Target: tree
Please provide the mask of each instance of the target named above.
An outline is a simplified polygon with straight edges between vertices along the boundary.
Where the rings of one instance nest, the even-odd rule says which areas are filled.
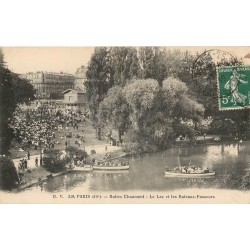
[[[137,130],[141,130],[145,129],[146,125],[145,117],[146,113],[150,112],[155,103],[157,94],[159,91],[159,85],[157,81],[153,79],[148,79],[144,80],[135,80],[125,86],[124,90],[124,94],[126,101],[129,105],[130,109],[130,119],[132,123],[133,128]]]
[[[223,51],[217,50],[209,50],[197,55],[193,65],[192,72],[192,77],[195,84],[191,85],[191,89],[192,93],[196,96],[197,100],[204,105],[205,109],[205,117],[211,116],[214,120],[212,124],[213,131],[221,134],[221,137],[225,137],[223,136],[230,132],[231,136],[243,138],[250,137],[250,114],[249,110],[241,110],[219,111],[218,101],[219,95],[218,97],[217,77],[216,68],[223,66],[239,66],[243,64],[242,59],[233,56]],[[233,130],[229,130],[233,127]]]
[[[110,89],[109,90],[106,96],[102,102],[101,101],[98,116],[98,120],[100,124],[101,127],[108,127],[111,129],[117,129],[118,131],[119,140],[121,141],[121,136],[128,128],[130,123],[129,122],[129,107],[126,101],[124,96],[122,87],[118,86],[115,86]]]
[[[85,82],[87,95],[89,102],[89,106],[91,113],[92,119],[96,120],[96,115],[98,111],[99,104],[104,98],[109,88],[113,87],[114,81],[114,73],[111,67],[110,57],[109,53],[111,49],[104,47],[95,48],[94,54],[92,56],[88,65],[86,73],[86,80]]]
[[[202,117],[205,111],[203,105],[197,102],[193,96],[192,98],[190,94],[189,94],[187,85],[183,82],[178,79],[171,77],[170,77],[163,81],[163,83],[162,92],[164,96],[165,104],[168,109],[172,114],[170,114],[173,118],[184,121],[190,119],[196,120],[200,120]]]
[[[165,49],[164,52],[163,59],[166,70],[165,78],[163,79],[168,79],[166,78],[171,77],[176,78],[186,83],[189,88],[190,90],[190,88],[193,83],[193,81],[190,69],[192,68],[195,59],[193,54],[186,50],[187,51],[182,51],[178,49],[171,50],[169,49]]]
[[[12,79],[12,73],[2,65],[0,65],[0,154],[8,154],[8,152],[12,138],[13,138],[13,132],[11,128],[10,129],[9,124],[11,120],[17,104],[15,98],[15,94]]]
[[[34,90],[32,85],[24,79],[22,79],[16,74],[15,74],[5,67],[4,63],[4,59],[3,54],[1,49],[0,51],[0,154],[7,154],[10,146],[11,141],[13,138],[13,132],[9,125],[16,107],[18,103],[26,103],[33,99],[34,99]]]
[[[67,159],[60,150],[56,149],[47,149],[44,151],[43,160],[43,167],[48,171],[52,173],[56,173],[65,170],[66,165],[67,163]]]
[[[66,150],[66,152],[69,156],[70,157],[75,156],[77,160],[81,160],[82,161],[85,157],[85,160],[88,156],[87,152],[79,148],[71,146],[67,146],[65,152]]]
[[[96,122],[96,116],[98,112],[99,105],[103,100],[107,93],[109,89],[115,85],[123,86],[129,81],[133,78],[138,77],[139,71],[139,64],[137,56],[137,51],[135,48],[127,47],[101,47],[95,49],[94,53],[91,58],[87,68],[85,85],[89,102],[89,106],[92,114],[92,119]]]
[[[19,182],[17,171],[12,160],[5,156],[0,156],[0,188],[4,189],[8,189],[8,190],[15,187]]]
[[[185,135],[192,139],[195,134],[194,128],[190,125],[190,121],[194,122],[198,122],[202,119],[204,112],[204,108],[202,104],[198,103],[196,99],[189,94],[187,85],[183,82],[178,79],[170,77],[163,81],[163,82],[160,94],[160,98],[158,98],[158,109],[162,112],[161,116],[162,118],[156,122],[161,130],[161,136],[159,136],[159,143],[164,146],[164,141],[171,141],[176,139],[180,135]]]
[[[15,99],[18,104],[22,103],[26,103],[26,104],[35,99],[35,90],[32,84],[26,79],[21,78],[16,74],[12,74],[13,87],[14,89]]]
[[[138,57],[140,68],[139,75],[141,79],[149,79],[149,78],[157,80],[157,81],[161,86],[163,80],[166,78],[166,66],[164,63],[164,50],[158,47],[141,47],[138,51]]]
[[[176,78],[170,77],[168,79],[164,80],[161,88],[157,81],[152,79],[140,80],[136,80],[125,86],[123,91],[126,101],[129,106],[129,118],[131,122],[127,136],[127,140],[133,144],[131,148],[137,145],[139,151],[147,150],[155,148],[164,149],[181,133],[191,138],[194,137],[195,133],[194,128],[189,125],[189,120],[198,121],[202,118],[204,111],[204,107],[200,104],[194,98],[189,95],[187,85]],[[138,146],[138,144],[143,144],[143,146]]]
[[[1,46],[0,48],[0,65],[3,64],[4,64],[4,56]]]
[[[130,47],[111,47],[110,52],[111,67],[112,67],[114,74],[114,84],[117,85],[124,86],[129,81],[134,78],[137,78],[139,75],[139,61],[137,57],[137,52],[136,48]]]

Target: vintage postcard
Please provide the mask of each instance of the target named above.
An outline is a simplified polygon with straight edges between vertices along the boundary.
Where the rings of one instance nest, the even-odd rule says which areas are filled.
[[[0,203],[202,203],[250,203],[250,47],[1,47],[0,52]]]

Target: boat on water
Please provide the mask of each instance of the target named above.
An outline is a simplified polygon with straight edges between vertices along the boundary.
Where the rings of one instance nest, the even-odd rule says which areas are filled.
[[[178,173],[170,171],[165,171],[165,177],[169,177],[186,178],[202,178],[213,177],[215,176],[215,172],[201,173]]]
[[[176,167],[176,168],[172,170],[168,169],[165,170],[165,177],[169,177],[186,178],[207,178],[216,176],[214,171],[209,171],[209,168],[205,169],[193,167],[188,166],[190,167]]]
[[[74,166],[69,170],[75,172],[75,171],[79,172],[83,171],[84,172],[89,172],[93,170],[93,167],[90,165],[82,165],[78,166]]]
[[[117,165],[119,166],[108,165],[104,166],[106,165],[94,165],[93,168],[93,170],[107,170],[105,171],[114,170],[128,170],[130,166],[128,165],[119,165],[121,166]]]
[[[129,169],[127,170],[95,170],[93,171],[94,173],[102,175],[103,174],[129,174]]]

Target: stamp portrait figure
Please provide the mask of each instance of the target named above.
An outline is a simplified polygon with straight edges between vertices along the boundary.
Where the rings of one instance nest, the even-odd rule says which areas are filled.
[[[230,102],[234,103],[234,104],[238,103],[239,104],[245,105],[246,99],[247,101],[247,96],[239,92],[238,88],[238,84],[240,83],[247,84],[248,82],[241,79],[241,77],[243,77],[246,75],[240,74],[238,73],[236,69],[233,69],[232,71],[232,75],[225,85],[225,89],[231,91],[232,96]]]

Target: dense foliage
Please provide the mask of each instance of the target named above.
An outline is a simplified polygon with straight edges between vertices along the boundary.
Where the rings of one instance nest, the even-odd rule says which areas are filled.
[[[149,144],[152,149],[164,148],[180,135],[192,139],[201,129],[201,119],[209,119],[213,122],[210,127],[211,133],[220,134],[222,138],[227,134],[231,134],[232,137],[245,138],[249,135],[249,119],[250,115],[248,110],[220,112],[218,106],[216,71],[216,66],[242,65],[242,61],[225,52],[218,50],[205,51],[199,54],[193,54],[187,51],[171,50],[155,47],[143,47],[139,48],[121,47],[117,48],[109,47],[96,48],[87,69],[87,92],[89,97],[91,114],[95,125],[98,130],[103,129],[109,130],[116,129],[119,133],[119,140],[124,133],[127,140],[137,145],[142,144],[142,148],[148,148]]]
[[[17,173],[17,171],[12,160],[5,156],[0,156],[0,188],[9,190],[12,188],[16,187],[17,183],[18,185],[19,179]]]
[[[82,160],[87,158],[88,156],[87,152],[79,148],[72,146],[67,146],[65,152],[66,150],[66,152],[68,156],[69,157],[73,157],[74,159],[82,161]]]
[[[12,131],[9,126],[10,120],[11,120],[17,104],[22,103],[27,103],[34,98],[34,94],[35,92],[33,86],[26,80],[21,78],[16,74],[7,69],[4,62],[4,58],[1,48],[0,51],[0,154],[8,154],[8,152],[13,135]]]
[[[65,170],[66,165],[67,163],[67,159],[59,149],[55,149],[49,148],[45,150],[44,149],[43,160],[43,167],[48,171],[52,173],[56,173]]]

